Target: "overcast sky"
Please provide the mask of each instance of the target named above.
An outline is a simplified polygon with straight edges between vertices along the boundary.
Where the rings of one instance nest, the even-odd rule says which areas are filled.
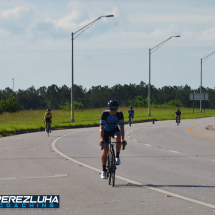
[[[138,84],[142,81],[148,84],[149,59],[149,49],[155,46],[170,37],[176,35],[181,35],[181,38],[173,38],[151,55],[151,84],[158,88],[165,86],[179,86],[187,84],[193,88],[198,88],[200,84],[200,59],[215,51],[215,0],[209,0],[179,0],[106,0],[7,0],[0,0],[0,89],[7,87],[12,88],[12,78],[15,78],[15,90],[28,88],[33,85],[36,89],[40,87],[55,84],[60,87],[64,84],[71,87],[71,32],[75,32],[98,17],[113,14],[114,18],[102,18],[74,40],[74,83],[89,89],[91,86],[104,85],[112,86],[116,84]],[[215,88],[215,54],[203,63],[203,87]]]

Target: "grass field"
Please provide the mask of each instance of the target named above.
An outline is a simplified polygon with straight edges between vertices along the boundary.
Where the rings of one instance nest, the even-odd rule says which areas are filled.
[[[43,116],[44,118],[45,109],[44,111],[40,110],[32,110],[28,111],[23,111],[16,113],[4,113],[0,115],[0,133],[7,133],[26,130],[29,130],[45,128],[44,121]],[[102,111],[107,108],[98,108],[100,109],[80,110],[75,110],[74,116],[75,120],[75,123],[70,123],[71,117],[71,112],[63,110],[52,110],[53,119],[52,128],[58,128],[73,127],[82,126],[99,125],[100,118]],[[174,114],[177,108],[152,108],[151,113],[152,117],[148,117],[148,108],[134,108],[135,114],[134,121],[150,121],[154,118],[157,120],[174,120]],[[200,114],[199,109],[195,109],[195,113],[193,115],[193,109],[185,108],[181,108],[182,116],[181,114],[181,119],[189,119],[205,117],[210,117],[215,115],[215,110],[211,109],[207,109],[205,115],[204,113]],[[125,122],[128,122],[128,116],[127,112],[129,108],[125,107],[118,109],[124,113]]]

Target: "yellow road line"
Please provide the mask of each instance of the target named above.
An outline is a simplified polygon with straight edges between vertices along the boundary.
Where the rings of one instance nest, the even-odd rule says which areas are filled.
[[[194,126],[193,126],[189,128],[188,127],[188,131],[192,132],[193,133],[201,136],[215,139],[215,137],[213,137],[205,135],[192,131],[191,129],[198,126],[202,126],[200,125],[196,125]]]

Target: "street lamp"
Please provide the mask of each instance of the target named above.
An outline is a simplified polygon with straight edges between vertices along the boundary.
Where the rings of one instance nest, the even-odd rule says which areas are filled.
[[[114,17],[114,15],[107,15],[105,16],[101,16],[88,24],[80,29],[74,33],[72,31],[71,36],[71,122],[75,122],[74,117],[74,92],[73,85],[74,81],[73,74],[74,73],[73,66],[73,40],[76,38],[90,27],[97,21],[103,17]],[[79,33],[75,38],[74,36],[74,35],[79,32]]]
[[[12,78],[13,82],[13,92],[14,90],[14,78]]]
[[[205,61],[215,53],[215,51],[211,53],[205,57],[201,59],[200,64],[201,65],[200,68],[201,68],[200,71],[200,93],[202,93],[202,63]],[[200,100],[200,113],[202,113],[202,100]]]
[[[148,116],[151,117],[151,113],[150,102],[150,96],[151,80],[151,54],[154,52],[163,45],[169,40],[173,37],[180,37],[180,35],[176,35],[178,36],[172,36],[164,41],[157,45],[151,49],[149,49],[149,78],[148,93]]]

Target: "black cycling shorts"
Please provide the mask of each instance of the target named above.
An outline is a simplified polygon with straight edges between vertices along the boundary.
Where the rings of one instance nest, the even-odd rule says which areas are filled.
[[[118,127],[110,131],[108,131],[104,130],[104,139],[105,145],[109,145],[109,137],[111,136],[113,139],[114,137],[117,133],[121,133],[119,127]]]
[[[51,119],[50,118],[46,118],[45,121],[47,122],[51,122]]]

